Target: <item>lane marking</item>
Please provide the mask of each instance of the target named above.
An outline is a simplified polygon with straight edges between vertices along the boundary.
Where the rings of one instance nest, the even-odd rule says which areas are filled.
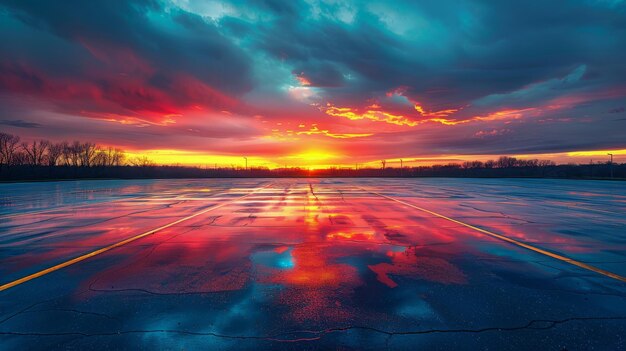
[[[626,277],[599,268],[573,259],[568,257],[545,250],[508,237],[503,235],[492,232],[472,225],[446,216],[438,213],[386,195],[374,191],[368,190],[364,188],[360,188],[361,190],[387,199],[404,205],[430,214],[435,216],[455,223],[477,231],[487,235],[510,243],[518,246],[556,259],[573,265],[626,283]]]
[[[168,228],[216,209],[221,208],[239,200],[246,198],[254,194],[263,189],[267,188],[273,184],[271,183],[262,187],[254,189],[249,193],[245,195],[208,208],[196,213],[156,228],[134,236],[94,251],[88,253],[40,271],[18,279],[0,286],[0,291],[6,290],[29,281],[53,272],[90,258],[124,245],[142,238],[151,235]]]

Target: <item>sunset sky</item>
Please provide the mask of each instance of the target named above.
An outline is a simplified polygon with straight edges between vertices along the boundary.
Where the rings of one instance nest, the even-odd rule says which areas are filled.
[[[0,0],[0,131],[19,135],[24,139],[79,140],[123,148],[133,155],[145,155],[162,164],[243,165],[245,155],[250,166],[281,166],[378,165],[383,158],[393,167],[401,157],[408,164],[428,164],[492,158],[502,155],[551,159],[560,162],[606,161],[612,151],[617,161],[626,163],[626,3],[620,0],[552,1],[485,0],[393,1],[207,1],[185,0],[159,1],[54,1]]]

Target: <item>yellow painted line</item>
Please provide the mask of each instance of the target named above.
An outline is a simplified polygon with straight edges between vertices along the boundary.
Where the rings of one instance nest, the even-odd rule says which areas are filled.
[[[392,197],[362,188],[361,189],[367,192],[407,206],[430,214],[435,216],[458,224],[477,231],[487,235],[510,243],[518,246],[556,259],[599,274],[618,280],[622,282],[626,282],[626,277],[619,275],[573,259],[568,257],[545,250],[508,237],[503,235],[492,232],[455,219],[446,216],[435,212]]]
[[[29,281],[53,272],[90,258],[124,245],[142,238],[151,235],[168,228],[216,209],[226,206],[236,201],[243,199],[252,195],[258,191],[270,186],[272,184],[269,184],[262,187],[255,189],[251,192],[245,195],[218,205],[210,207],[206,209],[186,217],[177,220],[157,228],[145,232],[121,241],[72,259],[48,268],[0,286],[0,291],[6,290]]]

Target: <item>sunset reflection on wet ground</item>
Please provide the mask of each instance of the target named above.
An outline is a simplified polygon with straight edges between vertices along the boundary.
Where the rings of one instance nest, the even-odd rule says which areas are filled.
[[[379,193],[623,276],[626,272],[626,187],[620,182],[526,180],[393,179],[244,179],[220,180],[104,181],[0,185],[0,285],[187,217],[191,218],[106,252],[0,292],[0,349],[70,349],[128,348],[135,344],[147,349],[411,349],[535,348],[540,349],[619,349],[626,346],[626,283],[517,246],[454,222],[382,197]]]

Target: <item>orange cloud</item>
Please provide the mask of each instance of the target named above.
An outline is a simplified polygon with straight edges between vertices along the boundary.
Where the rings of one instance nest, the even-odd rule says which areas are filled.
[[[455,116],[456,118],[449,117],[469,106],[432,111],[427,110],[421,103],[404,95],[402,87],[387,93],[387,97],[400,96],[412,105],[414,110],[418,113],[420,118],[412,119],[415,117],[408,114],[398,114],[386,112],[381,105],[375,102],[362,109],[347,107],[337,107],[328,102],[321,110],[331,116],[347,118],[351,120],[361,120],[365,119],[380,122],[402,126],[414,127],[418,125],[430,122],[449,126],[474,122],[514,120],[529,116],[538,116],[545,112],[569,108],[581,102],[587,101],[586,96],[571,96],[554,99],[544,106],[514,109],[510,108],[488,113],[483,115],[476,115],[467,117]]]
[[[424,109],[420,104],[416,103],[415,103],[414,107],[416,111],[420,113],[421,115],[425,117],[440,118],[444,118],[450,115],[459,111],[461,109],[448,109],[436,111],[429,112]]]
[[[513,109],[498,111],[482,116],[474,116],[467,119],[459,120],[455,120],[443,118],[432,118],[424,121],[429,122],[440,123],[446,125],[454,125],[461,124],[478,121],[494,121],[499,120],[518,119],[524,116],[524,114],[529,112],[536,111],[536,108],[528,108],[524,109]]]
[[[104,121],[109,122],[117,123],[125,125],[131,125],[139,127],[146,127],[151,125],[160,126],[165,126],[176,123],[176,118],[181,117],[181,114],[172,114],[164,115],[160,121],[154,121],[146,119],[136,117],[132,116],[128,116],[112,113],[99,113],[87,111],[81,111],[80,114],[87,117]]]
[[[307,78],[300,76],[296,77],[298,81],[299,81],[302,86],[310,86],[311,84],[311,83]]]
[[[412,120],[402,115],[395,115],[384,111],[372,109],[368,109],[363,112],[359,112],[355,109],[347,107],[336,107],[328,103],[324,111],[326,114],[331,116],[347,118],[351,120],[361,120],[365,119],[402,126],[416,126],[421,123],[418,121]]]
[[[449,119],[445,117],[460,110],[458,109],[449,109],[432,112],[426,112],[420,104],[414,107],[422,116],[431,118],[420,120],[413,120],[403,115],[396,115],[380,110],[368,109],[364,112],[360,113],[355,109],[347,107],[336,107],[328,104],[324,112],[328,115],[347,118],[351,120],[360,120],[365,119],[403,126],[408,126],[413,127],[427,122],[438,123],[445,125],[456,125],[479,121],[491,121],[517,119],[522,118],[525,114],[533,112],[539,112],[538,108],[512,109],[498,111],[484,115],[479,115],[464,119]]]
[[[392,97],[396,96],[404,99],[411,104],[413,104],[414,109],[418,112],[421,116],[429,118],[444,118],[459,111],[462,108],[458,108],[447,109],[436,111],[429,111],[418,101],[413,99],[407,95],[407,87],[399,87],[395,89],[386,93],[386,97]]]
[[[508,119],[518,119],[524,116],[525,113],[536,111],[536,108],[527,108],[523,109],[512,109],[499,111],[483,116],[475,116],[469,119],[469,121],[490,121]]]
[[[373,135],[372,133],[332,133],[328,130],[323,130],[319,129],[316,125],[313,125],[311,129],[307,131],[302,131],[295,133],[298,135],[315,135],[317,134],[327,136],[333,138],[343,139],[352,138],[365,137]]]
[[[295,130],[288,130],[282,131],[278,129],[271,129],[272,134],[270,138],[281,140],[298,140],[297,136],[302,135],[320,135],[332,138],[339,139],[344,139],[366,137],[374,135],[373,133],[334,133],[327,129],[320,129],[316,124],[312,124],[311,128],[307,130],[293,131]],[[297,127],[304,128],[305,124],[301,124]]]
[[[304,76],[304,73],[299,73],[301,74],[295,75],[295,77],[299,82],[301,86],[310,86],[311,84],[310,80]]]
[[[423,117],[432,117],[424,120],[413,120],[403,115],[394,114],[380,110],[380,106],[375,104],[368,106],[367,110],[361,113],[356,109],[345,107],[336,107],[328,104],[324,111],[327,115],[347,118],[351,120],[359,120],[366,119],[374,121],[383,122],[396,125],[413,127],[428,122],[440,123],[446,125],[452,125],[469,122],[471,120],[455,120],[444,118],[457,111],[459,109],[449,109],[432,112],[426,112],[423,107],[417,104],[414,107]],[[477,117],[478,120],[483,117]]]

